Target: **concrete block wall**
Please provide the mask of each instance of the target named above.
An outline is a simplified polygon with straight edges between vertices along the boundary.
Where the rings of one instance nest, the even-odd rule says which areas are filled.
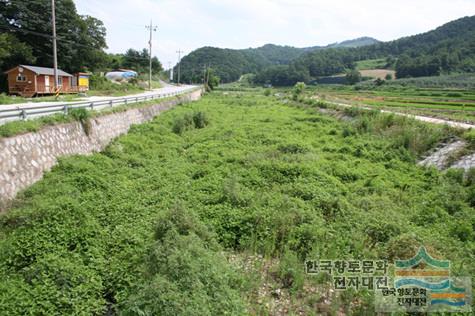
[[[103,150],[112,140],[121,135],[127,133],[131,125],[144,123],[151,120],[162,112],[182,103],[198,100],[202,93],[200,89],[171,100],[162,101],[149,107],[131,109],[121,112],[108,114],[91,119],[91,126],[87,134],[81,123],[76,122],[44,127],[39,131],[0,139],[0,211],[8,205],[8,201],[12,200],[18,192],[28,187],[42,178],[43,174],[56,164],[59,157],[76,154],[89,154]]]

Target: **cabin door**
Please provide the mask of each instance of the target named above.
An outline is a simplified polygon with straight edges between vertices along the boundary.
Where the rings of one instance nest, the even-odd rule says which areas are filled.
[[[50,83],[49,76],[45,76],[44,79],[45,77],[45,92],[50,92]]]

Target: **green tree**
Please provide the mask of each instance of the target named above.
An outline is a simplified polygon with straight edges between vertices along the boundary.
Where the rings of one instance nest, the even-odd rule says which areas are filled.
[[[346,80],[348,84],[353,85],[361,81],[362,79],[361,73],[359,71],[355,70],[351,70],[346,73]]]
[[[32,49],[26,44],[19,41],[13,34],[4,33],[0,35],[0,67],[5,70],[13,67],[21,63],[34,63],[35,59],[32,54]]]
[[[217,76],[215,72],[212,68],[208,68],[206,73],[207,79],[207,84],[208,88],[212,90],[216,88],[219,84],[220,83],[220,79],[219,76]]]
[[[292,95],[294,100],[298,100],[298,98],[302,95],[305,90],[306,86],[304,82],[297,82],[294,86],[292,91]]]
[[[78,15],[73,0],[56,0],[56,24],[58,40],[58,59],[59,67],[67,71],[74,72],[86,67],[92,69],[101,66],[105,59],[103,50],[106,46],[105,37],[105,28],[102,22],[92,17]],[[0,1],[0,28],[12,32],[19,42],[29,47],[37,65],[49,67],[53,65],[51,32],[51,0],[36,0],[34,1]]]
[[[122,67],[125,68],[130,68],[140,73],[148,73],[149,69],[149,53],[147,49],[143,49],[142,51],[138,51],[132,48],[127,50],[125,54],[121,58],[119,67],[115,67],[118,68]],[[157,57],[152,57],[152,74],[159,74],[163,70],[162,66]]]

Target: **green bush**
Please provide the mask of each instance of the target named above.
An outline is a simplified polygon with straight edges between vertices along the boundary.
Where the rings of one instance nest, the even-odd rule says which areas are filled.
[[[297,101],[301,96],[304,92],[306,87],[305,83],[301,82],[297,82],[294,86],[292,90],[292,99],[295,101]]]
[[[475,168],[471,167],[473,168],[468,169],[465,174],[465,185],[467,186],[471,186],[475,184]]]
[[[197,218],[194,214],[185,210],[179,203],[159,217],[155,231],[155,242],[148,251],[148,256],[146,260],[144,277],[145,283],[142,279],[134,285],[123,305],[120,314],[125,315],[179,315],[244,314],[244,305],[238,291],[241,282],[237,275],[228,265],[225,258],[219,252],[219,247],[208,230]]]
[[[291,144],[286,144],[278,146],[278,150],[283,153],[290,154],[300,154],[308,152],[308,149],[303,145],[295,143],[289,143]]]
[[[191,113],[187,113],[181,116],[174,119],[172,126],[172,131],[176,134],[180,135],[184,132],[195,128],[200,129],[205,127],[209,124],[209,120],[207,116],[204,112],[199,111],[192,114]]]
[[[175,134],[179,134],[180,135],[184,132],[188,130],[190,130],[194,128],[194,124],[193,117],[190,113],[188,113],[184,115],[175,119],[172,126],[172,130]]]
[[[89,111],[83,108],[74,108],[69,110],[68,115],[69,115],[75,120],[79,122],[80,122],[83,127],[86,134],[89,135],[91,130],[91,124],[90,119],[89,119],[91,115]]]
[[[475,130],[471,129],[470,129],[463,134],[463,138],[468,142],[471,147],[475,147]]]
[[[138,90],[144,90],[138,84],[137,79],[127,82],[115,83],[107,79],[106,77],[94,74],[89,77],[90,90],[102,92],[124,92]]]
[[[193,113],[193,117],[194,127],[200,129],[205,127],[209,124],[209,120],[206,114],[206,113],[200,111]]]
[[[297,255],[293,252],[289,250],[286,250],[280,260],[278,268],[278,274],[284,288],[289,288],[292,292],[296,292],[302,289],[304,282],[305,277],[304,276],[303,262],[300,262]]]

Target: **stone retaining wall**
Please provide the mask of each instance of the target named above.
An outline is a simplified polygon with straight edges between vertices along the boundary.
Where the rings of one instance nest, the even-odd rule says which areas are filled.
[[[142,108],[131,109],[121,112],[104,115],[91,119],[87,134],[82,124],[76,122],[44,127],[39,131],[0,139],[0,212],[6,206],[8,201],[13,199],[19,191],[26,188],[42,178],[43,174],[56,164],[58,157],[76,154],[88,154],[103,150],[112,140],[121,135],[127,133],[131,125],[143,123],[151,120],[162,112],[182,103],[198,100],[201,96],[202,90],[197,90],[170,100],[163,101],[155,105]]]

